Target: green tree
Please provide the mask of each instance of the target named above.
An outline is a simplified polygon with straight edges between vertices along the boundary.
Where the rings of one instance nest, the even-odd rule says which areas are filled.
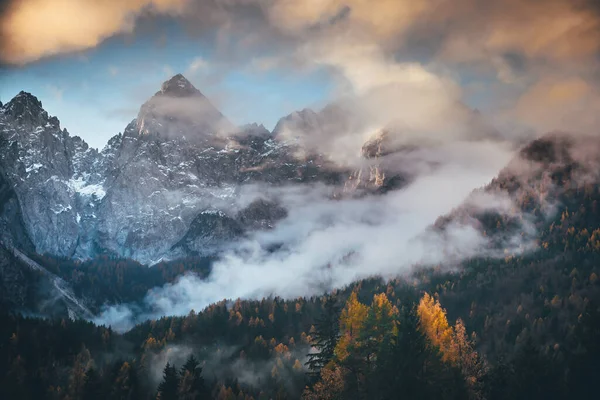
[[[586,308],[585,312],[581,315],[580,320],[575,329],[575,338],[578,351],[573,355],[569,361],[569,369],[568,380],[569,394],[578,399],[589,399],[597,397],[597,384],[600,380],[600,311],[595,304],[589,304]]]
[[[315,329],[311,336],[311,344],[318,352],[308,354],[308,360],[306,364],[312,376],[315,377],[319,375],[321,370],[327,363],[333,359],[335,349],[340,333],[340,322],[339,324],[340,309],[339,305],[334,297],[331,297],[326,300],[322,314],[317,320],[314,325]]]
[[[391,399],[401,397],[409,399],[457,399],[466,397],[463,380],[458,371],[442,360],[442,356],[437,347],[432,344],[420,326],[420,321],[415,308],[402,313],[399,323],[399,330],[391,342],[389,347],[379,354],[376,365],[376,372],[370,385],[375,388],[372,398]]]
[[[532,338],[529,335],[518,351],[513,361],[513,371],[512,378],[506,391],[506,399],[525,400],[545,400],[560,399],[564,398],[564,385],[562,373],[559,368],[555,365],[554,360],[540,351],[535,344]]]
[[[139,381],[137,373],[133,365],[129,362],[123,362],[117,372],[112,385],[112,389],[110,399],[127,400],[137,399],[141,397]]]
[[[158,387],[157,395],[157,399],[162,400],[178,400],[178,394],[179,380],[176,367],[167,362],[167,363],[163,370],[163,379]]]
[[[210,398],[210,394],[206,387],[202,374],[202,369],[197,359],[192,355],[190,355],[185,363],[180,370],[179,397],[180,400],[197,400],[208,399]]]
[[[77,356],[74,364],[71,370],[71,374],[69,380],[69,391],[71,398],[78,399],[82,397],[83,388],[85,383],[86,375],[87,370],[93,365],[93,361],[90,353],[88,349],[84,346]]]
[[[83,399],[88,400],[102,400],[106,399],[106,395],[104,392],[104,386],[101,377],[98,373],[95,368],[92,367],[86,372],[85,377],[85,382],[83,388]]]

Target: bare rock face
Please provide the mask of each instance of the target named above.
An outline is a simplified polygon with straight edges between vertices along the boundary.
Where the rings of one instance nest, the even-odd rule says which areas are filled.
[[[124,131],[114,136],[101,151],[89,147],[85,141],[61,128],[59,120],[48,115],[37,98],[23,91],[0,109],[0,229],[0,240],[22,250],[83,259],[106,255],[130,258],[147,264],[192,255],[207,255],[220,251],[233,241],[253,230],[270,229],[288,213],[284,208],[265,198],[241,199],[244,185],[286,185],[320,182],[345,188],[332,195],[356,195],[366,191],[378,193],[404,186],[410,177],[394,169],[396,162],[410,148],[397,146],[386,131],[379,132],[361,148],[363,164],[359,169],[341,168],[330,161],[319,147],[322,137],[352,124],[352,118],[343,107],[331,105],[318,112],[307,109],[283,117],[272,133],[257,123],[236,128],[182,75],[178,74],[162,84],[161,89],[141,106],[138,116],[128,124]],[[295,133],[301,133],[306,140],[298,140]]]
[[[15,193],[28,236],[38,252],[42,253],[46,252],[62,256],[71,256],[75,254],[82,226],[80,222],[89,209],[99,203],[105,193],[102,187],[102,175],[93,170],[98,152],[88,147],[80,138],[70,137],[66,130],[61,130],[58,119],[49,117],[38,100],[30,94],[22,92],[0,109],[0,167],[4,178]]]
[[[24,222],[21,207],[15,192],[11,184],[4,178],[4,174],[0,173],[0,241],[12,246],[15,246],[23,249],[26,251],[32,251],[34,248],[29,238]]]
[[[57,118],[48,116],[40,101],[30,94],[22,92],[0,108],[0,225],[5,227],[2,240],[14,241],[17,248],[31,247],[32,251],[67,257],[88,258],[103,254],[131,258],[147,264],[192,254],[206,254],[222,247],[223,243],[254,229],[267,229],[286,213],[265,201],[256,201],[249,206],[241,205],[239,198],[240,186],[250,184],[280,185],[320,181],[339,184],[348,172],[340,172],[320,155],[298,155],[298,146],[291,141],[276,137],[259,124],[235,128],[184,76],[176,75],[162,85],[161,90],[142,106],[138,116],[119,134],[110,139],[102,151],[91,148],[82,139],[62,130]]]
[[[403,158],[406,154],[413,150],[413,146],[400,145],[393,140],[390,132],[384,129],[372,136],[361,148],[361,153],[363,160],[363,165],[352,172],[345,184],[345,191],[350,192],[359,190],[373,192],[384,193],[388,191],[398,189],[408,184],[412,178],[405,168],[399,168],[402,164],[399,159]]]

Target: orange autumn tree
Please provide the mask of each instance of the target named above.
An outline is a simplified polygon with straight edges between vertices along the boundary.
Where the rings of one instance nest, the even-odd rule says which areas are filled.
[[[350,393],[356,393],[364,391],[367,378],[373,371],[374,366],[383,345],[390,343],[397,334],[397,325],[398,309],[389,300],[385,293],[375,294],[370,306],[361,303],[355,290],[349,297],[340,315],[340,337],[334,351],[334,359],[321,370],[320,381],[315,384],[313,388],[307,388],[304,394],[304,399],[339,399],[348,398]]]
[[[458,319],[454,327],[450,326],[447,320],[446,312],[441,306],[439,302],[427,293],[425,293],[418,306],[417,310],[421,325],[422,330],[433,344],[439,348],[443,361],[447,362],[460,370],[465,380],[469,393],[469,397],[473,399],[481,398],[482,382],[487,371],[485,360],[481,358],[474,348],[474,343],[469,338],[462,320]]]
[[[418,304],[417,312],[420,320],[420,325],[423,332],[429,339],[433,345],[439,348],[443,361],[450,362],[455,362],[456,358],[454,353],[452,344],[453,338],[453,330],[447,321],[446,312],[441,306],[439,302],[426,292]]]
[[[340,338],[334,352],[337,359],[342,362],[347,359],[350,354],[357,350],[360,346],[359,340],[362,329],[366,319],[369,307],[359,302],[356,292],[352,292],[340,316]]]

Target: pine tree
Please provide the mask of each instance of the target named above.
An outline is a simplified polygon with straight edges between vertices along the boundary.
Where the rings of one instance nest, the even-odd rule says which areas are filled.
[[[569,393],[573,398],[581,399],[585,399],[597,397],[597,384],[600,380],[600,344],[598,338],[600,338],[600,311],[596,305],[590,302],[581,316],[575,330],[575,337],[579,351],[572,356],[569,365],[568,381]]]
[[[399,331],[388,349],[379,355],[376,366],[376,371],[369,386],[375,387],[375,393],[371,393],[370,397],[388,399],[402,397],[410,399],[445,399],[464,398],[465,394],[462,377],[452,368],[447,364],[443,362],[438,348],[431,343],[421,328],[417,310],[413,309],[400,316]]]
[[[175,367],[167,363],[163,371],[163,381],[159,384],[157,394],[157,399],[162,400],[178,400],[178,393],[179,381],[177,371]]]
[[[367,312],[361,332],[359,333],[358,340],[360,344],[360,349],[361,357],[366,365],[365,372],[369,372],[372,364],[384,347],[388,346],[392,337],[397,333],[396,320],[398,312],[397,308],[391,304],[385,293],[374,295],[373,301]]]
[[[141,397],[139,381],[136,369],[135,369],[131,363],[127,362],[123,362],[123,363],[116,373],[114,380],[110,397],[110,399],[127,400],[137,399]]]
[[[190,355],[180,371],[179,396],[180,400],[195,400],[208,399],[210,398],[210,394],[205,384],[202,374],[202,369],[197,359],[192,355]]]
[[[312,335],[312,346],[317,349],[316,353],[308,354],[308,360],[306,363],[310,372],[313,377],[318,376],[322,368],[333,358],[336,345],[339,338],[340,326],[339,322],[340,308],[335,298],[331,297],[325,302],[323,313],[314,325],[315,329]]]
[[[334,351],[335,360],[346,370],[344,398],[349,399],[354,399],[358,397],[362,391],[362,386],[364,382],[364,377],[365,367],[362,355],[361,340],[364,336],[363,330],[369,311],[369,307],[361,303],[358,299],[357,293],[355,290],[347,301],[345,306],[340,315],[340,337]]]
[[[339,339],[334,351],[336,358],[340,361],[345,361],[348,357],[352,357],[360,345],[359,338],[367,316],[369,308],[358,300],[357,292],[353,292],[347,301],[340,315],[339,323],[340,335]]]
[[[87,370],[93,365],[93,361],[90,353],[88,349],[84,346],[77,356],[74,363],[69,380],[69,387],[68,387],[71,397],[76,399],[81,398],[85,382],[86,374]]]
[[[559,399],[563,398],[563,382],[561,370],[556,367],[552,359],[540,351],[535,344],[531,336],[528,336],[524,343],[518,351],[513,361],[513,369],[514,373],[507,392],[510,395],[506,398],[527,400],[542,399]]]
[[[85,375],[85,381],[83,389],[83,399],[88,400],[102,400],[106,398],[104,391],[104,387],[100,376],[94,368],[90,368]]]
[[[345,400],[345,372],[343,368],[333,363],[328,363],[321,371],[320,380],[311,388],[306,388],[302,396],[302,400]]]

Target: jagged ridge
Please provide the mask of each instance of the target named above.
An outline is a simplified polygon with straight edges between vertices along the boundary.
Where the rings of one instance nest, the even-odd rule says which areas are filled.
[[[268,201],[255,203],[245,212],[237,202],[239,185],[265,183],[279,185],[300,182],[326,181],[332,183],[341,182],[349,172],[336,169],[321,156],[307,154],[298,158],[296,145],[276,136],[257,124],[236,128],[182,75],[178,74],[163,84],[158,92],[141,107],[138,117],[127,126],[123,133],[112,137],[100,153],[61,127],[57,118],[49,116],[36,96],[23,92],[0,108],[0,173],[14,192],[26,237],[20,239],[19,248],[29,240],[35,252],[65,257],[88,258],[103,254],[130,258],[146,263],[193,254],[203,254],[218,251],[220,240],[196,240],[205,230],[197,229],[197,223],[208,210],[218,210],[225,217],[241,221],[230,233],[220,232],[221,237],[228,239],[247,230],[272,226],[273,221],[263,219],[271,205]],[[11,217],[5,212],[1,215],[7,222]]]

